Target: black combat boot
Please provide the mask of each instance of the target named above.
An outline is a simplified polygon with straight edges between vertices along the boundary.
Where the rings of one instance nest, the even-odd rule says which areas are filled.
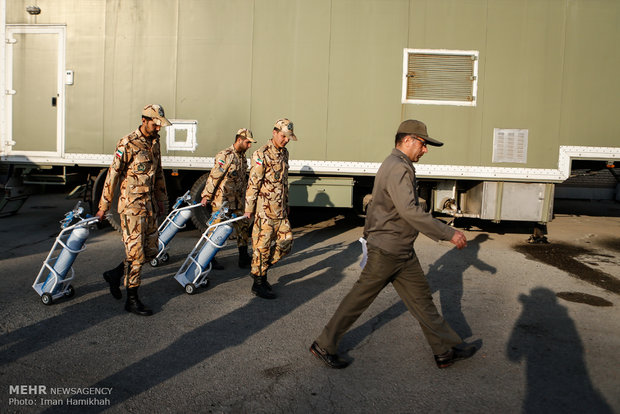
[[[113,297],[118,300],[122,299],[122,295],[120,285],[121,280],[124,275],[124,269],[125,263],[121,262],[118,266],[113,269],[104,272],[103,275],[104,280],[109,284],[110,292]]]
[[[252,293],[257,296],[266,299],[275,299],[276,295],[271,292],[270,285],[268,288],[268,284],[266,276],[257,276],[252,274],[254,281],[252,288]]]
[[[239,254],[239,259],[238,264],[240,268],[249,268],[251,263],[251,258],[247,250],[247,246],[240,246],[239,248],[238,246]]]
[[[126,311],[142,316],[151,316],[154,312],[148,308],[139,300],[137,290],[138,292],[138,287],[133,287],[131,288],[127,288],[127,299],[125,307]]]

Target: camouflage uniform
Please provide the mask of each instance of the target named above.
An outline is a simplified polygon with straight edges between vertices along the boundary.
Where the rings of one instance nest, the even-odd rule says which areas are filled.
[[[252,157],[250,174],[246,193],[245,212],[255,214],[255,219],[252,235],[253,255],[251,269],[252,274],[258,276],[265,276],[269,266],[273,265],[289,253],[292,247],[292,233],[288,216],[288,150],[284,148],[278,149],[271,140],[267,144],[255,151]]]
[[[248,167],[245,152],[241,153],[236,151],[233,144],[231,146],[217,153],[215,157],[215,164],[207,179],[205,187],[200,196],[205,199],[207,203],[211,203],[213,211],[218,211],[225,202],[230,213],[240,216],[244,214],[245,193],[247,184],[247,175]],[[237,243],[238,247],[247,247],[249,236],[249,224],[248,220],[240,220],[232,223],[237,235]],[[213,224],[222,220],[217,219]]]
[[[158,202],[167,203],[167,196],[163,171],[161,164],[161,155],[158,135],[151,139],[144,136],[139,128],[121,139],[118,143],[112,164],[109,168],[99,206],[100,210],[108,211],[112,203],[115,187],[120,179],[120,193],[118,207],[118,211],[121,217],[121,225],[126,254],[124,280],[125,286],[129,288],[138,287],[140,283],[140,276],[142,265],[158,254],[158,247],[157,217],[159,213]]]

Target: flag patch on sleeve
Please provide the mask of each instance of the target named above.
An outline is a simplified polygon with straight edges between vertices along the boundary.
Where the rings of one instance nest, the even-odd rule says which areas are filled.
[[[263,163],[263,160],[259,158],[257,158],[256,163],[257,165],[261,165],[262,167]]]
[[[224,166],[225,164],[224,160],[220,159],[219,161],[218,159],[218,163],[220,166]]]
[[[119,149],[118,149],[115,154],[116,157],[121,158],[122,158],[123,154],[123,151]]]

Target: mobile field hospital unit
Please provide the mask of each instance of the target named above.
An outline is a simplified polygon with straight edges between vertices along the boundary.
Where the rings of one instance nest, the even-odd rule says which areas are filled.
[[[250,128],[258,141],[247,155],[270,139],[274,121],[285,116],[293,121],[299,141],[290,143],[290,205],[362,208],[378,167],[394,146],[394,136],[399,123],[407,118],[425,121],[431,135],[446,143],[442,148],[433,148],[416,165],[421,195],[433,212],[495,221],[514,220],[545,224],[552,219],[554,186],[569,177],[573,160],[599,161],[603,169],[620,158],[620,78],[620,1],[613,0],[149,0],[4,0],[0,1],[0,56],[4,75],[0,80],[0,162],[6,182],[69,181],[73,175],[88,172],[91,185],[88,197],[96,204],[118,140],[139,126],[142,106],[152,103],[162,104],[173,125],[161,132],[162,154],[170,201],[190,188],[197,202],[216,153],[231,144],[238,128]],[[16,210],[20,195],[9,191],[19,186],[6,185],[3,208]],[[205,213],[198,223],[204,229]]]

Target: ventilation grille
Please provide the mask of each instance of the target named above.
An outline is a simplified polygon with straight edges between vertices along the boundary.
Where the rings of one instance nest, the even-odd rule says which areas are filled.
[[[433,104],[475,106],[477,89],[478,51],[442,51],[405,49],[405,55],[403,89],[403,103]]]

